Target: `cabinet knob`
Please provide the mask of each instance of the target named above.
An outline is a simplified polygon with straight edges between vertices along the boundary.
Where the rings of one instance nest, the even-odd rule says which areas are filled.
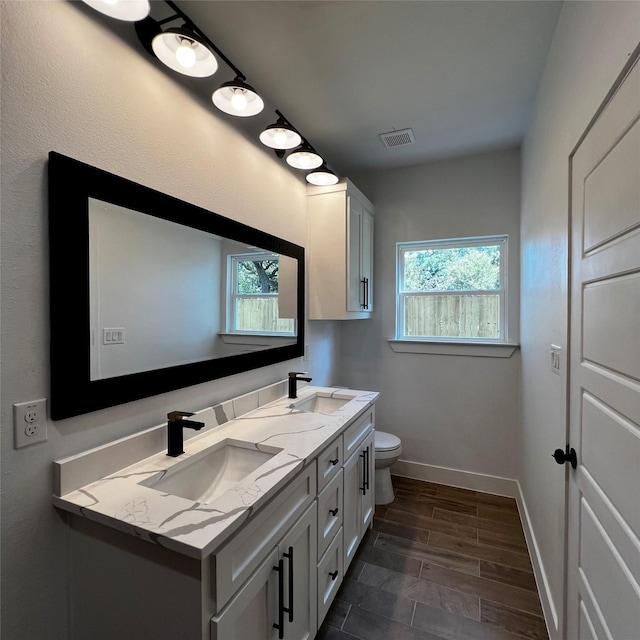
[[[337,458],[335,459],[330,460],[328,461],[332,464],[331,465],[335,466],[339,463],[339,459]]]
[[[339,510],[340,509],[336,508],[334,509],[330,509],[329,512],[331,515],[335,517],[338,514]]]
[[[328,573],[331,578],[333,582],[334,581],[337,579],[339,573],[337,569],[336,571]]]

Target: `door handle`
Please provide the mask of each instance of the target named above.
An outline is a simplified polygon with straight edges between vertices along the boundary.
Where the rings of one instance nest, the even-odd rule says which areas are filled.
[[[339,510],[337,507],[334,509],[330,509],[329,512],[332,516],[336,517],[339,511]]]
[[[273,628],[278,629],[278,636],[279,640],[284,639],[284,616],[285,610],[283,606],[284,596],[284,560],[280,559],[277,566],[272,569],[278,572],[278,623],[273,623]]]
[[[294,577],[293,554],[293,547],[289,546],[288,552],[282,555],[288,559],[289,592],[288,596],[288,608],[283,608],[283,611],[288,613],[290,624],[294,619],[294,588],[293,581]]]
[[[570,463],[572,468],[576,470],[577,464],[577,456],[576,452],[574,448],[570,448],[568,443],[565,450],[560,449],[556,449],[552,455],[552,456],[558,464],[565,464],[568,462]]]

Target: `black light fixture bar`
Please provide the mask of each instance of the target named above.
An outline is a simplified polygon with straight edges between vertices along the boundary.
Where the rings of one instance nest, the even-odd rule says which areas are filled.
[[[151,40],[159,26],[163,25],[176,20],[182,20],[185,27],[189,29],[201,39],[235,74],[237,80],[246,81],[246,76],[193,21],[173,0],[164,0],[165,4],[175,13],[158,21],[151,19],[147,25],[146,19],[136,23],[136,30],[142,44],[151,55],[155,55],[151,47]],[[318,154],[308,141],[283,113],[276,108],[275,112],[286,125],[299,136],[303,144],[308,145],[314,153]],[[254,115],[262,110],[263,104],[261,99],[255,93],[254,96],[260,103],[259,109],[251,113],[242,114],[228,110],[216,100],[214,91],[214,103],[222,110],[233,115]],[[325,163],[318,169],[309,169],[311,173],[307,177],[307,181],[310,182],[309,177],[312,173],[317,172],[331,174],[337,182],[337,177]],[[283,158],[289,149],[276,148],[272,147],[277,157]],[[250,92],[254,91],[252,87],[246,84],[242,85]],[[234,82],[222,84],[222,88],[228,84],[232,85]],[[294,167],[300,169],[303,167]]]
[[[186,13],[181,9],[171,0],[163,0],[177,15],[159,22],[159,24],[165,23],[180,18],[196,33],[204,40],[207,44],[225,63],[229,67],[233,70],[235,74],[243,80],[246,80],[246,77],[229,59],[209,38],[206,34],[202,32]]]

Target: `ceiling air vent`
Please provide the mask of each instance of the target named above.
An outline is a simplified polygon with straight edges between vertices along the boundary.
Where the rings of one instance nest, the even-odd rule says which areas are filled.
[[[408,129],[398,130],[380,134],[378,134],[386,148],[390,148],[412,144],[415,142],[415,138],[412,128],[406,128]]]

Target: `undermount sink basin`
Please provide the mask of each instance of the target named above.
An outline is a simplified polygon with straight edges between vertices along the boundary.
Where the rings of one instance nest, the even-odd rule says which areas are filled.
[[[347,398],[347,399],[321,395],[322,394],[315,394],[306,399],[292,404],[291,407],[301,411],[328,414],[332,414],[349,402],[352,398]]]
[[[157,490],[198,502],[207,503],[212,501],[240,482],[282,450],[274,447],[262,447],[263,450],[257,450],[255,444],[236,440],[227,439],[186,459],[165,472],[157,474],[140,483]]]

